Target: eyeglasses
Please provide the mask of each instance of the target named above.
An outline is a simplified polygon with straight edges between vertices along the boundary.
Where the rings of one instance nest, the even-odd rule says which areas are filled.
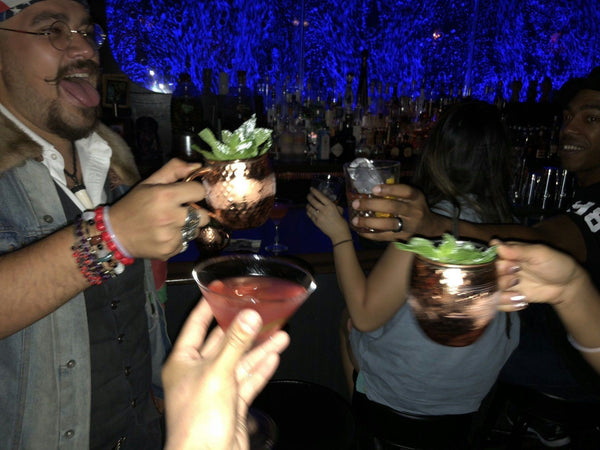
[[[64,51],[69,47],[75,34],[82,36],[94,49],[98,50],[102,45],[107,37],[101,26],[97,24],[93,24],[93,31],[83,31],[71,29],[65,22],[60,21],[56,21],[43,31],[39,32],[34,32],[0,27],[0,30],[8,31],[40,36],[47,36],[52,46],[59,51]]]

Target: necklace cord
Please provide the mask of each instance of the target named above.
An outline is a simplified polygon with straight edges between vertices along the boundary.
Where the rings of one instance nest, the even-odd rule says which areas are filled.
[[[77,153],[76,148],[74,143],[72,143],[72,150],[73,172],[71,173],[65,168],[63,169],[66,176],[67,176],[73,181],[74,185],[73,190],[79,190],[86,187],[80,182],[78,176],[77,157]]]

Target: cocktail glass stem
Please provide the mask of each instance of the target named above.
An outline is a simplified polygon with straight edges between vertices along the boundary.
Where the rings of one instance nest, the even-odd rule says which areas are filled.
[[[275,228],[274,243],[275,246],[279,246],[280,244],[279,239],[279,228],[280,222],[278,221],[274,221]]]
[[[287,251],[288,247],[280,242],[279,228],[280,226],[280,220],[276,219],[272,219],[274,224],[275,231],[274,236],[274,242],[266,247],[266,250],[274,254],[278,254]]]

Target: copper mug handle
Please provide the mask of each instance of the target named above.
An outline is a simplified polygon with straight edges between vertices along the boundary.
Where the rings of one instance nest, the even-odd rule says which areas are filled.
[[[195,170],[191,174],[187,176],[184,180],[186,182],[192,181],[199,177],[203,176],[208,173],[213,169],[205,166]],[[202,209],[197,203],[191,202],[187,205],[197,209]],[[208,211],[210,217],[217,220],[216,216],[212,211]]]
[[[205,241],[205,236],[207,232],[210,228],[214,230],[215,235],[223,235],[223,240],[221,245],[212,250],[221,250],[229,244],[230,240],[230,233],[222,226],[215,213],[209,209],[203,208],[194,202],[189,202],[188,205],[196,209],[205,209],[211,219],[208,224],[201,228],[199,235],[196,239],[203,245],[209,246],[214,243]],[[197,169],[187,176],[184,180],[186,182],[192,181],[199,177],[203,176],[212,171],[212,169],[208,167],[202,167]]]

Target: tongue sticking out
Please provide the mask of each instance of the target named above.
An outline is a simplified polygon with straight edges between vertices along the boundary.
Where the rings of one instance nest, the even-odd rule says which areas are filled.
[[[62,79],[59,84],[61,88],[65,90],[69,94],[78,102],[85,107],[94,107],[98,105],[100,101],[100,96],[98,92],[88,81],[83,79],[70,78],[68,79]]]

